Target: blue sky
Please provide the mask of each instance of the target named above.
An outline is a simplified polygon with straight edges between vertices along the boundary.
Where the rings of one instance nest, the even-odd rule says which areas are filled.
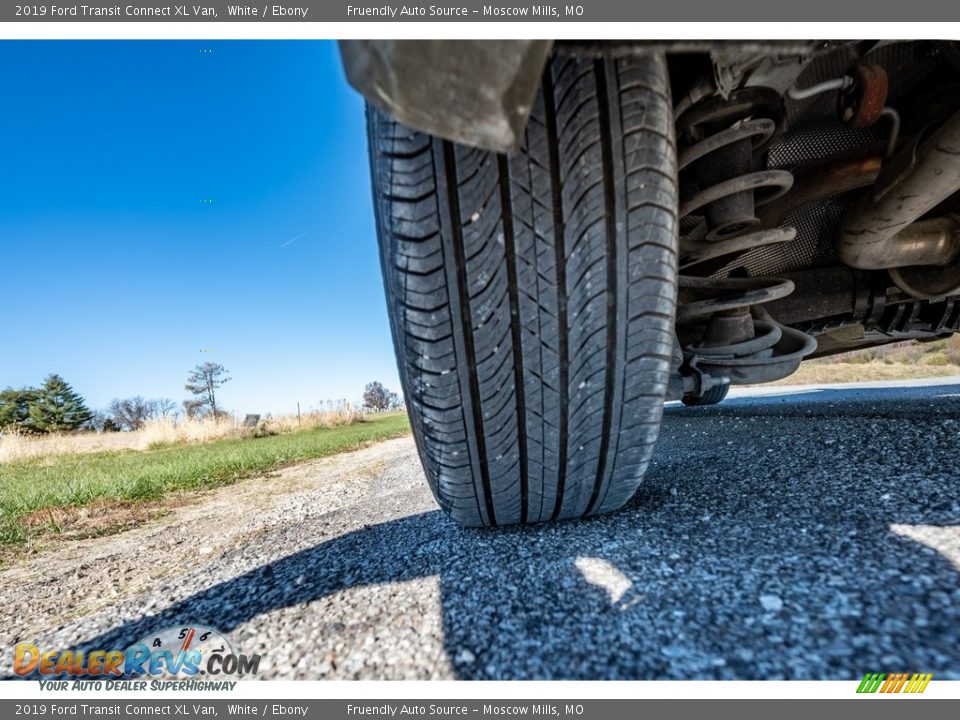
[[[240,412],[291,412],[330,399],[359,399],[364,383],[377,378],[399,391],[380,274],[370,195],[362,100],[345,82],[335,42],[74,41],[70,42],[0,42],[0,263],[4,303],[0,316],[0,387],[38,384],[50,372],[61,373],[95,408],[133,394],[183,400],[185,375],[198,361],[219,361],[234,377],[222,390],[221,403]]]

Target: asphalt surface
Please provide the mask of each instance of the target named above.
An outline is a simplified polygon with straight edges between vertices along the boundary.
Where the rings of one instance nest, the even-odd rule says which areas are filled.
[[[250,514],[215,511],[207,531],[227,537],[211,549],[151,556],[151,547],[177,531],[178,515],[163,521],[175,525],[147,535],[102,562],[172,563],[156,584],[74,612],[39,605],[30,639],[48,646],[120,647],[164,626],[198,622],[227,631],[238,651],[263,653],[260,678],[473,678],[488,679],[859,678],[866,672],[923,671],[942,679],[960,676],[960,378],[942,382],[824,390],[785,388],[738,394],[716,408],[668,407],[653,464],[638,495],[620,512],[600,518],[520,529],[464,530],[449,522],[433,505],[410,439],[395,440],[317,467],[315,488],[290,500],[296,488],[269,496]],[[7,586],[3,600],[27,608],[30,583],[49,582],[57,569],[51,565],[17,589]],[[73,569],[64,567],[61,582],[69,586]],[[346,483],[347,465],[361,469]],[[98,574],[92,560],[86,574]]]

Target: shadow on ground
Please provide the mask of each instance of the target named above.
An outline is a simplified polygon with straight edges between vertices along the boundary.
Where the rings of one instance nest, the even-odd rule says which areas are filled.
[[[115,647],[167,624],[202,623],[228,632],[264,613],[325,598],[348,588],[435,576],[439,577],[445,647],[460,678],[855,678],[868,671],[925,671],[939,678],[960,676],[960,597],[958,569],[946,554],[907,537],[904,527],[925,526],[933,539],[960,526],[960,489],[956,459],[960,443],[960,386],[940,386],[922,393],[912,389],[853,396],[837,391],[787,403],[737,401],[718,408],[668,410],[657,455],[641,491],[623,511],[607,517],[524,529],[462,530],[434,511],[364,528],[208,588],[152,616],[134,619],[81,644],[85,647]]]

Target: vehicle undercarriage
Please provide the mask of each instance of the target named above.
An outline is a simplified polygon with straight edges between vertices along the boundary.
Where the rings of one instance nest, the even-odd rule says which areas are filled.
[[[404,390],[427,475],[442,508],[465,525],[498,525],[591,515],[620,507],[636,490],[651,455],[665,399],[701,406],[722,401],[731,385],[771,382],[791,375],[804,360],[902,340],[933,340],[960,330],[960,44],[934,41],[729,42],[362,41],[341,44],[348,78],[371,102],[368,120],[372,172],[385,283]]]

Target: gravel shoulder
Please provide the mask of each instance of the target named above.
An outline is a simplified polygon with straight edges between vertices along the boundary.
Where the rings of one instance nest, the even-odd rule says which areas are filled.
[[[110,537],[63,542],[0,570],[0,642],[8,655],[19,640],[55,647],[114,647],[175,623],[201,623],[227,631],[238,651],[263,653],[260,678],[318,679],[571,678],[856,678],[869,671],[922,671],[960,679],[960,378],[932,383],[746,391],[715,408],[668,407],[657,451],[642,488],[625,510],[608,516],[523,529],[463,530],[435,510],[411,438],[397,439],[225,487],[137,528]]]

